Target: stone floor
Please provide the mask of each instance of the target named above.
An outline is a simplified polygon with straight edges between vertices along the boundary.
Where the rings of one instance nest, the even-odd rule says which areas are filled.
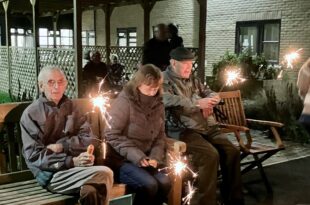
[[[300,143],[298,143],[290,141],[283,141],[283,142],[285,146],[285,150],[283,150],[274,155],[268,159],[262,164],[265,166],[280,163],[288,161],[305,157],[310,156],[310,144],[307,144],[303,145]],[[274,144],[270,138],[262,131],[255,130],[251,130],[251,134],[254,142],[258,142],[263,144],[274,145]],[[235,141],[235,139],[233,135],[229,134],[229,138],[233,141]]]

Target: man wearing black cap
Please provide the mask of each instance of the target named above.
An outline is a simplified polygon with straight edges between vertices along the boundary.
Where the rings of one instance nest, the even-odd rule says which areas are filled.
[[[169,68],[163,72],[164,78],[164,90],[163,99],[167,113],[167,129],[169,136],[176,138],[187,143],[188,149],[188,154],[192,155],[192,162],[194,166],[199,172],[197,184],[198,189],[191,201],[191,205],[216,205],[217,172],[220,164],[223,178],[223,182],[221,188],[222,197],[225,205],[244,205],[243,199],[240,166],[240,152],[227,138],[225,134],[221,133],[219,128],[215,120],[212,115],[213,107],[219,103],[220,99],[217,93],[201,85],[201,83],[191,75],[193,55],[190,51],[182,47],[178,47],[170,52],[171,59]]]

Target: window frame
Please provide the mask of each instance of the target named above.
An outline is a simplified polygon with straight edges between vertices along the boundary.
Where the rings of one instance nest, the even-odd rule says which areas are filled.
[[[279,48],[278,53],[278,57],[276,61],[271,60],[267,60],[267,62],[271,63],[275,63],[278,64],[279,62],[280,49],[281,37],[281,19],[277,19],[273,20],[267,20],[247,21],[238,21],[236,22],[235,37],[235,52],[236,54],[240,54],[241,53],[240,42],[239,43],[240,37],[241,27],[256,27],[258,31],[257,36],[256,47],[257,45],[257,52],[256,50],[257,55],[261,55],[264,51],[264,37],[265,25],[268,24],[279,24],[279,28],[278,45]]]
[[[135,47],[139,44],[136,43],[138,42],[137,27],[129,27],[125,28],[117,28],[117,44],[120,48],[121,46],[119,45],[120,39],[119,33],[126,33],[126,46],[124,47]],[[135,46],[130,46],[130,43],[134,43],[135,42],[130,42],[130,39],[136,39]],[[136,33],[136,37],[134,38],[130,37],[129,33],[133,33],[134,32]]]

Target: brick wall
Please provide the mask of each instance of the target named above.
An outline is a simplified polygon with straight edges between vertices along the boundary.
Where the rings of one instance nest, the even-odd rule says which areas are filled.
[[[212,63],[216,62],[226,51],[234,52],[235,46],[235,36],[236,22],[239,21],[267,20],[276,19],[281,19],[280,50],[280,61],[282,61],[285,53],[292,49],[304,48],[302,58],[299,62],[303,62],[308,57],[310,57],[310,0],[236,0],[232,1],[228,0],[208,0],[207,32],[206,43],[207,46],[206,50],[207,68],[207,74],[211,74]],[[295,66],[299,67],[300,65]]]
[[[301,62],[305,61],[306,57],[310,57],[310,0],[212,0],[208,0],[207,28],[206,39],[206,74],[210,76],[212,68],[212,63],[216,63],[226,50],[234,53],[235,47],[235,38],[236,22],[241,21],[266,20],[281,19],[280,52],[280,61],[282,60],[285,53],[292,49],[304,48],[302,56]],[[167,0],[156,3],[150,15],[151,20],[150,25],[153,26],[159,23],[176,23],[179,27],[179,34],[183,37],[185,46],[190,47],[198,47],[199,19],[199,6],[196,0]],[[139,5],[127,6],[114,9],[111,19],[111,44],[115,46],[117,42],[116,33],[116,29],[124,27],[137,27],[138,46],[143,45],[143,8]],[[102,10],[97,10],[97,45],[104,45],[104,14]],[[83,22],[85,19],[92,20],[85,17],[90,15],[83,15]]]

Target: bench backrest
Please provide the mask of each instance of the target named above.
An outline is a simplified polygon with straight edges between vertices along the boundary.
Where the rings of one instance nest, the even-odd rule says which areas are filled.
[[[20,103],[12,103],[0,104],[0,184],[24,180],[33,178],[27,167],[22,154],[22,146],[21,133],[19,123],[22,113],[26,109],[30,102],[24,102]],[[80,112],[83,113],[87,113],[88,119],[91,124],[93,132],[100,138],[104,129],[104,124],[99,113],[100,112],[92,112],[92,105],[88,99],[74,99],[73,102],[77,105]]]

